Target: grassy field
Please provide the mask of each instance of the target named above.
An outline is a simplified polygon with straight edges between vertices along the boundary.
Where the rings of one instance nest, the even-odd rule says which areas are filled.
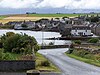
[[[68,17],[76,17],[80,15],[83,15],[81,16],[86,15],[88,15],[86,14],[18,14],[14,15],[8,15],[0,16],[0,22],[2,22],[4,24],[10,21],[22,21],[26,20],[27,21],[31,20],[34,21],[44,18],[51,19],[51,18],[55,18]],[[87,14],[90,15],[88,16],[95,15],[96,17],[97,14]],[[99,13],[99,15],[100,15],[100,14]]]
[[[86,14],[28,14],[28,16],[29,16],[33,17],[31,16],[36,17],[76,17],[80,15],[83,16],[84,15],[88,15]],[[96,16],[98,14],[89,14],[89,16],[93,15]],[[99,13],[99,15],[100,15],[100,14]]]
[[[79,15],[77,14],[29,14],[28,16],[41,17],[65,17],[63,16],[70,17],[75,17]],[[81,15],[83,15],[82,13]]]
[[[5,16],[0,16],[0,20],[4,19],[5,18],[7,17]]]
[[[55,67],[51,62],[50,65],[51,66],[44,66],[40,64],[43,62],[48,61],[45,57],[38,53],[36,53],[36,69],[38,70],[42,70],[55,72],[59,72],[59,69]]]

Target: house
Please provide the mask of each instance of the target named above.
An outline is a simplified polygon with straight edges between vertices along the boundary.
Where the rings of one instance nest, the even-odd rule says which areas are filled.
[[[35,28],[35,22],[33,21],[25,21],[23,24],[27,25],[27,28],[30,29]]]
[[[72,24],[68,24],[64,23],[61,22],[58,27],[59,29],[60,34],[63,36],[67,36],[71,35],[71,32]]]
[[[76,18],[70,18],[70,19],[72,22],[72,24],[77,25],[79,25],[84,24],[85,20],[83,18],[79,17],[74,17]]]
[[[71,35],[74,36],[91,36],[91,30],[89,26],[81,25],[73,25],[71,31]]]
[[[91,31],[91,32],[95,34],[96,33],[96,29],[97,25],[96,23],[92,23],[88,25],[90,27]]]
[[[91,27],[91,32],[95,34],[96,35],[100,36],[100,23],[92,23],[90,24],[89,25],[90,29]]]
[[[94,32],[95,34],[100,36],[100,24],[97,24],[94,29],[95,31]]]
[[[17,30],[18,28],[18,30],[22,29],[22,25],[21,27],[22,23],[23,22],[16,22],[18,23],[14,24],[14,29]]]

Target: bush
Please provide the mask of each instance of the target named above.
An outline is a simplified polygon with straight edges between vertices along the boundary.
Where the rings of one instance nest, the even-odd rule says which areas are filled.
[[[77,44],[81,44],[81,41],[79,40],[75,40],[74,43]]]
[[[50,64],[48,60],[41,62],[41,66],[50,66]]]
[[[3,49],[0,49],[0,60],[2,60],[3,53]]]
[[[54,45],[54,43],[52,42],[50,42],[49,45]]]
[[[14,59],[11,55],[10,53],[4,53],[4,50],[2,49],[0,49],[0,60],[13,60]]]
[[[84,56],[85,58],[90,59],[95,59],[93,55],[92,54],[88,54]]]
[[[1,42],[3,45],[4,51],[7,52],[13,52],[18,54],[21,53],[27,54],[31,54],[34,47],[34,52],[37,52],[39,49],[39,47],[35,38],[27,35],[25,34],[16,34],[12,32],[8,32],[8,34],[7,32],[5,36],[4,34],[1,38]]]
[[[95,43],[99,42],[99,39],[97,38],[92,38],[87,41],[90,43]]]
[[[11,54],[7,53],[3,53],[2,60],[14,60],[14,59]]]
[[[71,54],[73,51],[74,50],[70,48],[67,52],[69,54]]]
[[[24,28],[25,28],[29,27],[25,24],[20,25]]]
[[[38,44],[34,46],[34,50],[35,54],[40,48],[41,50],[41,48]]]
[[[73,54],[80,57],[90,59],[96,59],[92,57],[94,57],[93,54],[90,53],[90,52],[83,49],[75,49],[70,53],[68,54]],[[71,51],[71,50],[70,49],[70,51]]]

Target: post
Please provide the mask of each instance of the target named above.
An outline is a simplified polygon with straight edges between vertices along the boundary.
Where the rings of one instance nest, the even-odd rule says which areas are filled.
[[[44,38],[43,30],[42,31],[42,47],[44,42],[43,39],[44,41],[43,36]]]

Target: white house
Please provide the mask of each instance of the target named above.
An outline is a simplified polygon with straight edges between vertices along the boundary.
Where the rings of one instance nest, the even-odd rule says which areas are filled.
[[[91,30],[89,26],[81,25],[74,25],[73,27],[72,25],[71,34],[71,35],[76,36],[90,36],[91,34]]]

